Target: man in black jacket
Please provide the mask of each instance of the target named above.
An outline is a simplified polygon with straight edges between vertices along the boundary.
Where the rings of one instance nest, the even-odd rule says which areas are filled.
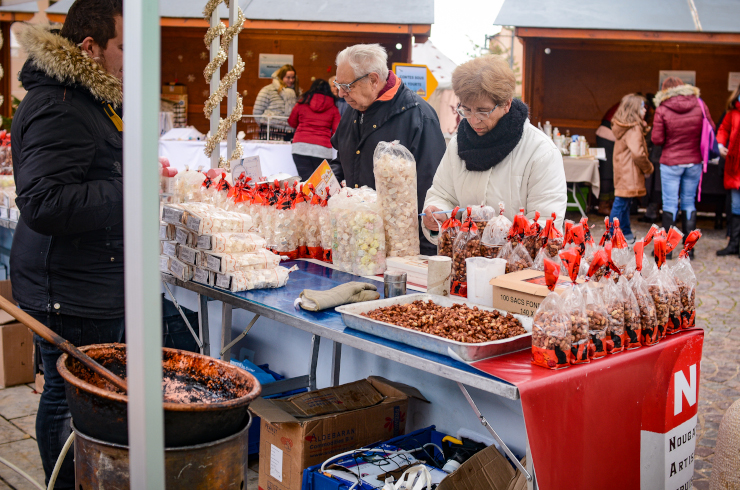
[[[346,101],[350,107],[343,116],[332,140],[333,147],[337,149],[347,186],[352,187],[366,185],[374,189],[373,154],[378,143],[397,140],[409,150],[415,158],[417,171],[417,196],[419,213],[422,209],[427,190],[432,186],[433,177],[446,150],[446,146],[437,115],[432,107],[403,83],[387,66],[387,54],[384,48],[377,44],[350,46],[337,55],[337,75],[334,83],[338,89],[338,95]],[[421,254],[436,255],[436,247],[427,240],[420,231]]]
[[[13,297],[25,311],[77,346],[124,341],[122,137],[123,125],[121,120],[123,45],[122,0],[78,0],[71,6],[61,33],[36,25],[26,25],[19,33],[19,41],[29,56],[19,77],[27,93],[15,115],[12,134],[12,148],[18,207],[21,215],[14,237],[10,262]],[[37,439],[47,483],[70,429],[63,381],[55,367],[61,351],[37,336],[44,368],[45,386],[40,400],[36,424]],[[54,488],[74,489],[73,457],[69,450]]]

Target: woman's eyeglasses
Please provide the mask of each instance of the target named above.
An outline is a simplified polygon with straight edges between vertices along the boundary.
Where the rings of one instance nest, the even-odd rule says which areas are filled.
[[[469,109],[465,108],[458,104],[456,111],[460,116],[466,119],[470,118],[474,116],[480,120],[487,120],[490,116],[493,111],[495,111],[498,106],[498,104],[492,109],[490,111],[482,112],[474,112]]]

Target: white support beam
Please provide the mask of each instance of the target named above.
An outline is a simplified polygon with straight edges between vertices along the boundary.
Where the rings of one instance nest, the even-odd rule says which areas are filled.
[[[220,114],[220,104],[213,108],[210,118],[210,133],[212,137],[217,133],[218,129]],[[216,69],[211,77],[210,84],[210,94],[217,92],[220,81],[220,69]],[[220,36],[216,36],[211,42],[210,51],[210,62],[216,57],[220,49]],[[211,155],[211,168],[218,168],[219,164],[220,150],[220,142],[216,142],[215,147]],[[210,22],[210,27],[214,28],[220,24],[219,10],[217,6],[212,12]]]
[[[230,72],[235,66],[238,55],[238,34],[232,40],[229,47],[228,58],[228,71]],[[227,147],[226,158],[229,159],[238,143],[236,136],[236,124],[233,124],[230,128],[227,135]],[[228,109],[227,114],[232,114],[235,110],[238,93],[237,86],[238,80],[228,89]],[[236,25],[238,17],[239,1],[233,0],[229,4],[229,26]]]
[[[162,353],[160,275],[158,266],[159,180],[156,161],[158,154],[158,127],[160,88],[160,25],[158,0],[127,0],[124,12],[124,98],[125,102],[124,155],[124,185],[125,287],[128,397],[128,427],[130,470],[130,488],[140,490],[164,490],[164,431],[162,399]]]

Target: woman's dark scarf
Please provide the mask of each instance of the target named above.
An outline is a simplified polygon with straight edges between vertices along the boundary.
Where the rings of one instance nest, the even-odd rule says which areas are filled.
[[[495,127],[487,133],[481,136],[474,131],[466,119],[460,123],[457,136],[458,150],[458,155],[464,161],[468,171],[485,171],[499,164],[517,145],[521,139],[525,122],[528,116],[528,107],[518,99],[513,99],[511,107],[507,115],[501,118]]]

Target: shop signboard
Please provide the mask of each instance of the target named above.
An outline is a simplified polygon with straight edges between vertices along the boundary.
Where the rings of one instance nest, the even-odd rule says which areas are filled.
[[[261,168],[260,158],[258,154],[254,156],[246,157],[238,161],[232,161],[231,165],[233,182],[236,182],[243,172],[247,177],[251,177],[255,181],[260,181],[263,176]]]
[[[438,83],[435,77],[426,65],[421,65],[402,63],[393,63],[392,68],[397,76],[402,79],[405,85],[424,99],[428,100],[431,95],[437,87]]]
[[[283,54],[259,54],[259,78],[271,78],[273,73],[286,64],[293,65],[293,55]]]

